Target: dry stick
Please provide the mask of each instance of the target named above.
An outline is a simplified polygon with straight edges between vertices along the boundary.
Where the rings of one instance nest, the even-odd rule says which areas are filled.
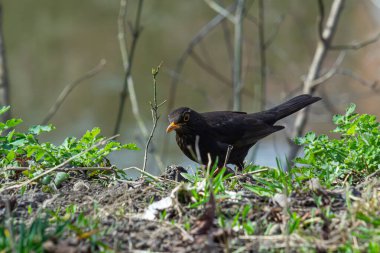
[[[325,25],[322,32],[323,19],[324,15],[324,9],[322,0],[319,0],[320,19],[319,24],[319,39],[312,63],[311,64],[306,78],[303,85],[303,94],[314,94],[316,90],[317,86],[313,86],[313,81],[320,76],[320,72],[333,38],[335,34],[340,15],[343,9],[344,0],[334,0],[331,6],[330,12]],[[308,118],[308,111],[309,113],[308,107],[297,113],[294,125],[294,129],[291,134],[292,138],[302,135],[304,131]],[[299,146],[293,145],[291,148],[289,155],[290,160],[294,159],[299,149]]]
[[[131,101],[132,112],[135,118],[144,137],[148,137],[148,131],[140,115],[137,101],[137,97],[135,92],[133,80],[131,73],[133,61],[136,49],[137,43],[141,30],[140,23],[142,8],[143,0],[139,0],[138,5],[134,26],[132,29],[132,38],[130,50],[129,49],[130,54],[129,55],[125,39],[126,35],[126,27],[125,23],[126,15],[126,0],[121,0],[120,6],[120,10],[118,18],[118,35],[120,48],[124,67],[125,71],[124,84],[121,94],[119,107],[115,126],[114,130],[114,134],[119,133],[123,115],[125,103],[128,93]]]
[[[92,77],[98,73],[102,70],[106,63],[106,59],[101,59],[99,63],[94,67],[83,75],[81,76],[77,79],[65,86],[66,87],[62,90],[54,104],[50,109],[46,116],[43,120],[41,124],[47,124],[50,120],[56,113],[65,100],[73,89],[77,86],[83,81]]]
[[[110,171],[114,170],[114,167],[75,167],[73,168],[66,168],[56,169],[56,171],[92,171],[97,170]],[[16,171],[23,171],[30,170],[30,167],[6,167],[5,170]]]
[[[2,5],[0,2],[0,106],[10,105],[10,88],[8,74],[7,66],[5,49],[3,33],[3,16]],[[11,111],[9,110],[0,116],[1,117],[1,121],[4,122],[11,118]]]
[[[252,171],[242,174],[237,175],[230,177],[230,179],[237,178],[239,178],[244,177],[248,175],[252,175],[267,171],[270,169],[268,168],[264,168],[259,170],[253,171]]]
[[[147,156],[149,148],[150,143],[153,137],[157,124],[159,117],[158,112],[158,108],[163,105],[166,101],[161,102],[163,103],[158,104],[157,101],[157,84],[156,77],[158,74],[162,63],[160,63],[160,64],[157,68],[153,69],[152,68],[153,84],[153,105],[151,101],[150,103],[151,109],[152,114],[153,126],[150,134],[147,141],[144,154],[144,161],[142,170],[145,171],[147,163]]]
[[[232,150],[233,148],[233,146],[232,145],[228,145],[227,151],[226,153],[225,160],[223,166],[224,167],[226,167],[227,164]]]
[[[130,170],[132,169],[137,171],[150,178],[154,180],[155,181],[159,182],[163,181],[159,178],[143,170],[138,168],[138,167],[133,166],[131,167],[130,167],[123,169],[125,171]]]
[[[76,155],[73,156],[68,159],[60,164],[36,176],[31,179],[24,182],[20,184],[14,185],[9,187],[5,187],[0,189],[0,193],[1,193],[6,190],[10,190],[12,189],[19,188],[28,184],[52,172],[62,167],[78,157],[97,147],[105,144],[110,140],[111,140],[119,136],[117,135],[115,135],[113,136],[100,141],[99,142],[84,150]]]

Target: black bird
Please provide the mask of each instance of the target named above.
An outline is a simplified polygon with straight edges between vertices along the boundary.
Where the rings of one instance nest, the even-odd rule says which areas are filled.
[[[227,150],[230,148],[229,156],[226,164],[235,164],[240,169],[244,168],[244,160],[249,150],[256,142],[265,137],[284,128],[285,126],[273,125],[279,120],[302,109],[307,106],[320,100],[321,98],[308,95],[301,95],[270,109],[256,113],[247,114],[246,112],[222,111],[199,113],[187,107],[181,107],[171,112],[168,117],[170,123],[165,132],[176,131],[176,142],[184,154],[193,161],[206,165],[209,161],[208,154],[209,154],[213,165],[218,160],[218,167],[224,166]]]

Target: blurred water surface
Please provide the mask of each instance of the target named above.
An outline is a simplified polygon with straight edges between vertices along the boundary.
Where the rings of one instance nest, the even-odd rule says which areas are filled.
[[[99,74],[83,82],[71,94],[51,121],[58,129],[53,132],[41,138],[59,144],[66,136],[81,136],[86,130],[97,126],[102,129],[104,135],[112,135],[124,76],[117,34],[117,20],[120,2],[116,0],[69,0],[63,1],[41,0],[3,0],[4,32],[11,87],[12,115],[24,119],[23,129],[42,121],[64,87],[93,67],[102,59],[106,59],[107,64]],[[144,0],[141,22],[143,29],[139,39],[132,70],[141,113],[147,126],[151,127],[149,102],[152,98],[151,68],[163,61],[163,68],[158,78],[158,100],[168,99],[173,72],[180,56],[196,33],[217,14],[202,1]],[[267,34],[273,34],[279,24],[278,33],[267,51],[268,69],[267,106],[272,106],[280,102],[287,93],[299,86],[301,78],[307,72],[315,47],[317,11],[316,2],[294,1],[267,1]],[[185,105],[200,111],[225,110],[231,108],[231,87],[222,84],[190,59],[186,64],[177,91],[175,107]],[[322,95],[327,96],[337,112],[342,112],[349,101],[359,104],[359,111],[379,115],[379,96],[349,78],[334,77],[325,84]],[[364,40],[378,30],[378,9],[368,1],[348,1],[336,39],[340,43],[355,40]],[[254,112],[252,97],[253,84],[259,81],[259,67],[257,47],[257,27],[254,22],[257,11],[255,3],[248,0],[250,21],[245,21],[244,64],[243,80],[247,93],[243,93],[243,110]],[[231,80],[231,62],[225,42],[225,35],[221,26],[211,32],[202,44],[195,51],[227,78]],[[135,152],[122,152],[113,156],[115,163],[122,167],[134,165],[141,166],[145,142],[132,115],[129,99],[126,104],[124,117],[119,140],[123,142],[136,142],[143,150]],[[370,80],[379,79],[380,52],[378,43],[365,49],[349,53],[343,65]],[[284,140],[285,130],[275,135],[276,145],[271,137],[260,144],[256,162],[265,165],[276,165],[275,156],[284,157],[287,146]],[[331,127],[331,117],[322,102],[313,106],[311,121],[307,128],[326,133]],[[171,134],[169,141],[169,156],[164,164],[193,164],[180,153]],[[165,137],[167,107],[162,107],[158,130],[154,137],[154,146],[160,154]],[[134,22],[137,0],[128,1],[127,9],[128,21]],[[151,171],[157,172],[159,168],[152,162],[148,165]],[[231,35],[234,28],[227,21],[226,26]],[[293,118],[282,121],[291,127]],[[129,32],[126,40],[130,45],[131,38]],[[333,64],[336,54],[329,61]],[[233,1],[221,1],[228,4]]]

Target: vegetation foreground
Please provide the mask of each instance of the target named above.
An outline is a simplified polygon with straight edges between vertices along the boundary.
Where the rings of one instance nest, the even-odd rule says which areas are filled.
[[[296,144],[304,146],[304,155],[296,159],[297,166],[286,165],[288,171],[279,161],[276,169],[248,164],[243,172],[235,175],[223,173],[225,169],[215,177],[210,176],[216,168],[211,165],[192,174],[177,166],[169,166],[163,176],[157,177],[141,170],[143,176],[135,180],[129,178],[128,169],[119,169],[111,165],[107,157],[109,153],[123,149],[132,150],[138,149],[135,144],[122,144],[100,136],[100,129],[95,128],[80,138],[69,137],[59,146],[38,142],[38,134],[54,130],[53,126],[35,126],[23,133],[15,131],[14,127],[21,123],[21,119],[12,119],[0,124],[0,184],[0,252],[130,252],[136,250],[194,252],[278,252],[322,252],[327,251],[350,252],[380,252],[380,182],[378,175],[380,168],[380,144],[379,123],[375,116],[354,114],[355,105],[351,104],[344,115],[337,115],[332,119],[336,125],[333,138],[311,132],[295,140]],[[2,107],[0,113],[4,113],[10,107]]]

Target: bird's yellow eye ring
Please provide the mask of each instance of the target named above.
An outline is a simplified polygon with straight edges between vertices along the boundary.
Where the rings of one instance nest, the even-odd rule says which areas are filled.
[[[185,122],[189,121],[190,117],[191,116],[187,113],[186,113],[183,118],[183,119]]]

